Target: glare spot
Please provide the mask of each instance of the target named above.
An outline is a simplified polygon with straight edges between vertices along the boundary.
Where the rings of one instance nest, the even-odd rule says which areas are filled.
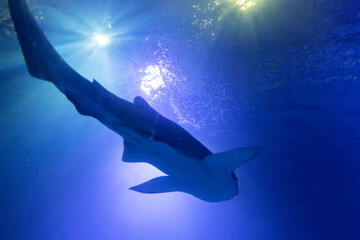
[[[252,7],[256,5],[255,1],[249,0],[251,1],[247,0],[237,0],[236,3],[236,4],[240,6],[241,10],[244,11],[251,7]]]
[[[165,83],[163,78],[162,76],[162,72],[159,67],[158,65],[150,65],[144,70],[145,75],[142,79],[141,85],[141,89],[146,93],[149,95],[151,92],[152,91],[159,89],[161,87],[165,87]]]
[[[110,44],[111,41],[109,37],[105,35],[97,34],[95,34],[93,38],[93,42],[94,41],[96,45],[98,45],[102,47],[107,45]]]

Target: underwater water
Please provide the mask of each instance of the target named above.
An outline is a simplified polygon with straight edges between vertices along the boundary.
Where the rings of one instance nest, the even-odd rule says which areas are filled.
[[[88,79],[94,79],[119,96],[130,101],[136,96],[142,96],[158,111],[182,126],[215,153],[239,147],[262,146],[262,154],[236,170],[239,192],[235,198],[221,203],[208,203],[184,193],[141,194],[128,189],[163,173],[149,165],[141,163],[125,163],[121,161],[123,150],[122,138],[94,119],[80,115],[69,101],[51,83],[33,78],[28,74],[8,12],[6,0],[0,3],[1,26],[0,33],[0,239],[262,239],[360,239],[359,217],[360,208],[360,2],[353,0],[324,0],[184,1],[122,0],[112,1],[86,0],[58,1],[32,0],[27,2],[41,28],[60,54],[74,69]]]

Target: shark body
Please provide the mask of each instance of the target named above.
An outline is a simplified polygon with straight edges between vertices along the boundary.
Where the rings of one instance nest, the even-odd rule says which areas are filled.
[[[206,201],[213,202],[225,201],[237,195],[238,191],[237,180],[233,171],[242,164],[259,155],[261,151],[260,147],[236,149],[221,153],[214,154],[194,137],[179,125],[161,115],[155,110],[141,97],[136,97],[132,103],[118,97],[103,87],[95,80],[91,82],[83,77],[70,67],[55,50],[38,26],[24,0],[8,0],[10,12],[29,73],[34,77],[52,82],[75,106],[80,114],[94,117],[106,126],[123,137],[124,145],[123,162],[147,162],[168,175],[158,177],[130,189],[143,193],[159,193],[179,191],[187,193]]]

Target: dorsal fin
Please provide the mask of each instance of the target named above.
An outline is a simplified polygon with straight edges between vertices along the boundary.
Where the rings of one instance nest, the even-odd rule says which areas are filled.
[[[143,129],[151,136],[155,134],[154,132],[154,128],[157,123],[157,121],[160,116],[160,114],[149,105],[142,97],[138,96],[134,98],[133,102],[134,108],[134,112],[138,115],[142,122],[140,124],[142,128]]]
[[[158,114],[146,101],[146,100],[139,96],[138,96],[134,98],[133,103],[134,101],[134,106],[136,107],[137,111],[141,111],[142,113],[153,114]]]
[[[149,104],[147,103],[145,99],[140,96],[136,96],[133,101],[135,105],[140,106],[147,107],[151,108]]]
[[[225,152],[213,154],[205,157],[203,162],[206,167],[213,172],[217,174],[231,174],[235,169],[243,164],[248,161],[258,156],[262,151],[261,147],[254,147],[252,148],[241,148],[232,150]]]

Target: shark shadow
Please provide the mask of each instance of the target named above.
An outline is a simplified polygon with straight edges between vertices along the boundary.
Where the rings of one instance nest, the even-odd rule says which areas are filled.
[[[26,64],[31,76],[51,82],[73,103],[80,114],[94,117],[106,126],[123,137],[124,141],[124,151],[122,161],[127,162],[147,162],[168,175],[155,178],[149,181],[133,187],[130,189],[143,193],[161,193],[178,191],[190,194],[200,199],[211,202],[225,201],[234,197],[238,192],[237,181],[234,171],[237,167],[258,156],[261,151],[261,147],[241,148],[214,154],[194,137],[179,125],[161,115],[155,110],[141,97],[136,97],[132,103],[118,97],[103,87],[96,81],[89,81],[72,69],[55,50],[38,26],[24,0],[8,0],[11,15]]]

